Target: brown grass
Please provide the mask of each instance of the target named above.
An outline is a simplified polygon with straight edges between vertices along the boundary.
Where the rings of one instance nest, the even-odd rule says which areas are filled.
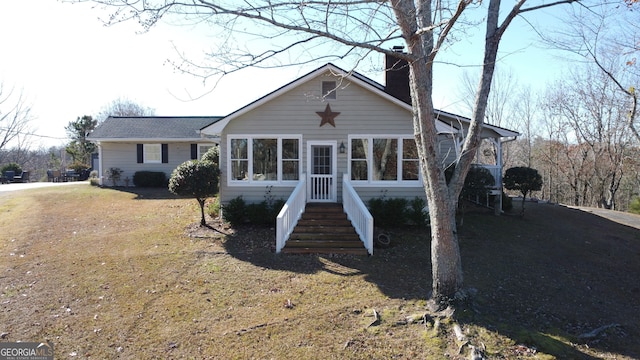
[[[637,278],[640,274],[640,231],[578,211],[551,205],[528,205],[526,217],[495,217],[481,210],[468,212],[460,235],[466,284],[477,292],[469,306],[450,316],[427,311],[430,282],[428,235],[414,229],[391,230],[394,247],[377,250],[373,257],[277,255],[273,253],[273,229],[253,228],[232,229],[211,221],[221,232],[198,229],[199,211],[195,200],[175,198],[164,192],[130,192],[79,185],[0,195],[0,333],[7,333],[2,341],[53,341],[57,358],[133,359],[150,358],[281,359],[297,358],[376,359],[402,358],[411,359],[468,358],[469,348],[456,341],[452,328],[459,323],[471,345],[484,347],[485,357],[499,359],[606,358],[631,359],[640,357],[640,292]],[[590,340],[578,339],[580,335],[607,324],[617,324]]]

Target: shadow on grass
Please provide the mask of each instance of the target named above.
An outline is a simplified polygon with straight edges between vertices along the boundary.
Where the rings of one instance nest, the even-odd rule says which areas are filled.
[[[582,351],[589,348],[635,358],[640,358],[640,346],[637,340],[640,336],[640,305],[637,301],[640,291],[637,279],[640,275],[640,231],[582,211],[546,204],[528,204],[526,217],[496,217],[486,211],[468,212],[459,234],[466,286],[477,290],[472,311],[455,314],[459,321],[502,334],[519,344],[562,359],[596,359]],[[324,271],[343,276],[363,275],[366,281],[374,284],[388,297],[398,299],[429,299],[431,290],[430,239],[426,230],[400,229],[391,232],[392,246],[386,249],[376,249],[373,256],[333,255],[291,255],[274,253],[275,229],[247,227],[226,238],[225,247],[230,255],[264,268],[310,274]],[[621,325],[577,346],[578,336],[613,322]]]
[[[112,190],[131,194],[135,195],[135,200],[144,200],[167,199],[176,199],[185,198],[176,195],[172,193],[166,188],[135,187],[114,186],[116,187],[104,187]]]

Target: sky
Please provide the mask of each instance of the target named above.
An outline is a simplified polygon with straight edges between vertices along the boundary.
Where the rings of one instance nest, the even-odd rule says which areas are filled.
[[[216,39],[193,28],[162,24],[145,33],[135,22],[106,26],[102,21],[109,13],[88,3],[73,4],[50,0],[0,0],[0,78],[5,90],[13,89],[15,93],[22,92],[32,110],[34,134],[33,142],[40,147],[58,146],[68,143],[64,128],[68,123],[84,115],[97,115],[103,107],[118,98],[125,98],[155,110],[155,114],[161,116],[220,116],[228,114],[323,64],[276,69],[246,69],[223,78],[215,86],[191,75],[179,73],[168,61],[179,59],[178,51],[197,58],[209,49]],[[517,18],[506,34],[501,45],[501,68],[510,69],[516,76],[520,84],[540,88],[560,75],[565,65],[548,50],[536,46],[536,38],[525,21]],[[482,31],[466,33],[443,60],[470,66],[439,65],[435,80],[434,105],[441,110],[460,113],[461,109],[460,92],[457,88],[463,72],[476,69],[482,49]],[[531,21],[542,28],[556,19],[549,13],[541,13]],[[376,81],[383,82],[383,73],[355,69]],[[335,64],[349,70],[352,64]],[[371,61],[382,61],[382,56],[373,56]]]

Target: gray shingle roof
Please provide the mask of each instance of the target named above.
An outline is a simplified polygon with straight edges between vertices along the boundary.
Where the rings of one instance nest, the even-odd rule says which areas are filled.
[[[197,117],[175,117],[149,116],[147,117],[109,117],[97,126],[95,130],[89,135],[89,139],[99,140],[138,139],[192,139],[200,137],[199,130],[206,126],[216,122],[222,118],[217,116]]]

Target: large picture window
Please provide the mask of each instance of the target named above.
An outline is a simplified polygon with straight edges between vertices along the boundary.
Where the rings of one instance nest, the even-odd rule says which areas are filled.
[[[390,137],[372,136],[351,136],[349,144],[349,168],[351,181],[365,183],[388,183],[392,182],[419,185],[419,162],[415,142],[412,137],[402,136]]]
[[[301,153],[300,146],[301,138],[258,136],[234,136],[229,138],[228,158],[230,162],[229,171],[229,179],[231,183],[282,182],[300,180],[300,159]]]

